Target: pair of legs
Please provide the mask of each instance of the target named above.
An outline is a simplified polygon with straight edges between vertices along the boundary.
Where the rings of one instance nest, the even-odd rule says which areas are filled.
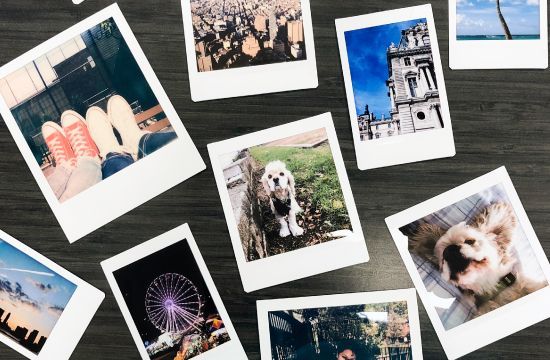
[[[62,202],[121,170],[141,158],[153,152],[177,138],[176,132],[157,133],[153,134],[140,129],[135,122],[135,117],[131,108],[125,99],[117,95],[110,98],[107,107],[107,113],[98,107],[91,107],[86,114],[86,120],[77,113],[71,110],[64,112],[61,117],[62,126],[50,121],[43,124],[42,133],[48,147],[56,162],[56,169],[48,180],[58,199]],[[113,128],[117,130],[122,139],[122,146],[118,141],[114,133]]]
[[[279,235],[281,237],[286,237],[291,234],[296,237],[303,235],[304,230],[297,224],[296,217],[297,214],[295,210],[290,210],[288,216],[288,223],[287,221],[287,217],[277,215],[276,217],[280,224],[280,228]]]
[[[109,177],[147,155],[162,147],[177,138],[176,133],[172,131],[161,133],[152,133],[139,129],[135,121],[135,117],[129,104],[121,96],[115,95],[109,99],[107,107],[107,113],[98,107],[91,107],[87,112],[86,117],[90,133],[96,144],[99,150],[101,158],[103,159],[102,168],[103,179]],[[113,128],[117,130],[122,140],[122,145],[120,145],[113,131]]]

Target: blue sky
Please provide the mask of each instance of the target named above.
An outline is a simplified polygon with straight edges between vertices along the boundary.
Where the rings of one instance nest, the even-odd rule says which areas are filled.
[[[345,32],[345,38],[349,64],[351,75],[357,115],[363,114],[365,106],[368,103],[370,112],[373,112],[379,119],[383,113],[388,116],[391,105],[390,99],[387,95],[388,90],[386,86],[385,82],[389,77],[387,64],[386,51],[388,47],[392,42],[398,44],[401,37],[401,30],[408,28],[415,25],[420,22],[425,22],[425,19],[414,20],[349,31]]]
[[[4,241],[0,240],[0,307],[5,311],[2,317],[2,322],[8,313],[12,313],[8,323],[13,330],[16,326],[24,326],[31,331],[35,329],[39,331],[39,336],[48,336],[53,328],[76,288],[76,285],[62,277],[48,268]]]
[[[497,14],[495,0],[457,0],[457,35],[504,35],[504,33]],[[539,20],[540,22],[540,7],[539,0],[500,0],[501,10],[510,30],[513,35],[538,35],[540,31]]]

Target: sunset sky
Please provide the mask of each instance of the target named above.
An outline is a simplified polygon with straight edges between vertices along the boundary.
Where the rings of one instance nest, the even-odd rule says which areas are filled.
[[[11,312],[8,324],[13,330],[19,325],[27,328],[29,332],[35,329],[39,331],[38,339],[42,336],[48,337],[75,290],[76,285],[62,277],[48,268],[6,242],[0,239],[0,308],[4,310],[1,321]]]

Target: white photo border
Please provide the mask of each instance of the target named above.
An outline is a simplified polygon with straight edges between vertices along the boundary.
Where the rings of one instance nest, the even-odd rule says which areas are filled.
[[[157,98],[178,137],[174,141],[112,176],[96,184],[62,203],[59,202],[31,151],[4,98],[0,95],[0,112],[28,166],[70,243],[75,241],[205,169],[205,164],[160,83],[116,2],[55,36],[0,68],[0,78],[3,78],[63,43],[107,19],[113,18],[152,90]],[[174,159],[185,159],[185,166],[174,165]]]
[[[316,116],[226,140],[208,145],[209,154],[237,262],[244,290],[249,292],[330,271],[353,265],[368,262],[369,257],[361,224],[340,149],[331,114],[326,113]],[[343,238],[303,248],[253,261],[247,262],[242,247],[237,224],[234,216],[221,165],[219,159],[221,155],[263,144],[276,140],[322,128],[326,130],[333,158],[337,171],[341,188],[352,226],[353,234]],[[307,263],[309,266],[296,266],[301,263]]]
[[[339,19],[335,20],[342,69],[355,148],[358,168],[364,170],[415,162],[438,158],[451,157],[456,155],[450,113],[435,26],[431,4],[423,5]],[[355,100],[345,37],[345,32],[410,20],[418,18],[426,18],[430,35],[435,75],[437,80],[444,128],[367,141],[361,141],[355,105]],[[379,157],[378,154],[385,154]]]
[[[189,0],[181,0],[189,79],[192,100],[196,102],[209,100],[236,97],[313,88],[318,87],[318,80],[311,12],[309,0],[300,0],[303,19],[304,35],[304,40],[306,48],[306,59],[282,63],[251,66],[239,68],[218,70],[206,72],[199,72],[197,68],[195,45],[191,9],[191,4]]]
[[[449,0],[449,67],[454,70],[467,69],[519,69],[523,68],[544,69],[548,68],[548,29],[547,0],[539,0],[540,12],[540,39],[503,41],[504,40],[473,40],[461,41],[457,40],[456,20],[457,14],[457,8],[456,0]]]
[[[25,348],[15,341],[0,333],[0,341],[29,359],[33,360],[64,359],[69,359],[104,298],[105,294],[91,285],[50,260],[22,243],[8,234],[0,230],[0,239],[37,261],[62,277],[76,285],[76,288],[60,317],[57,321],[40,352],[36,354]]]
[[[386,218],[387,225],[432,323],[445,352],[450,359],[455,359],[494,342],[534,324],[550,317],[550,308],[548,304],[550,300],[550,285],[546,287],[503,306],[479,317],[471,320],[449,330],[445,329],[435,309],[430,302],[428,293],[408,250],[408,238],[400,232],[399,228],[493,186],[499,184],[503,186],[540,265],[546,279],[550,284],[550,264],[528,218],[510,178],[505,168],[501,167],[491,172],[390,217]],[[507,314],[522,314],[511,322]]]
[[[231,340],[192,358],[198,360],[231,359],[247,359],[246,355],[231,321],[194,238],[188,224],[183,224],[165,233],[101,262],[102,268],[130,331],[140,355],[143,360],[150,359],[128,307],[121,292],[113,273],[118,270],[167,247],[182,241],[187,241],[195,259],[206,286],[230,336]]]
[[[423,360],[422,350],[421,335],[416,292],[414,288],[382,291],[316,296],[293,298],[266,300],[261,300],[257,301],[258,326],[260,343],[260,353],[262,359],[272,359],[268,313],[274,311],[278,311],[328,307],[335,307],[352,305],[385,303],[401,301],[406,301],[407,305],[411,339],[412,358],[416,360]]]

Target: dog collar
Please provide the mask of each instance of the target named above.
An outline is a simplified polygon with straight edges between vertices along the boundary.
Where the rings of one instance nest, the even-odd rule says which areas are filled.
[[[510,272],[500,279],[495,288],[495,291],[491,294],[486,295],[477,297],[483,302],[485,302],[491,300],[508,287],[512,285],[516,282],[517,278],[514,274]]]
[[[291,209],[291,198],[289,197],[285,200],[281,200],[273,195],[274,194],[271,194],[271,198],[273,202],[273,204],[278,213],[284,216],[288,215]]]

